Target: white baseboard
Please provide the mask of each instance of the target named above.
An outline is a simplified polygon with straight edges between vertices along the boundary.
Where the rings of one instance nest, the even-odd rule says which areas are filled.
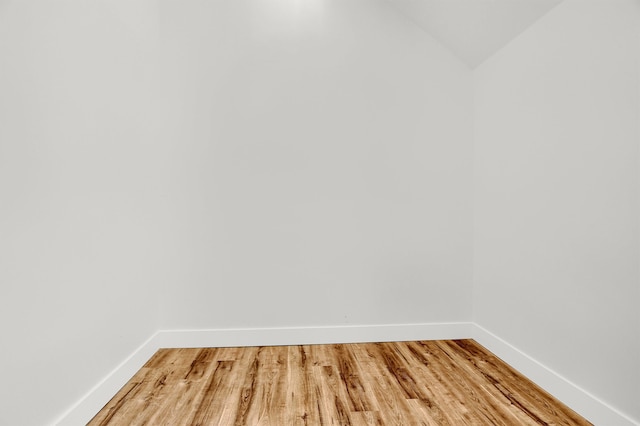
[[[575,411],[597,426],[640,426],[633,420],[563,377],[559,374],[545,366],[510,344],[479,325],[473,323],[473,338],[497,356]]]
[[[156,332],[143,344],[53,424],[60,426],[75,426],[85,424],[109,401],[159,348],[254,346],[342,343],[456,339],[472,338],[597,426],[640,426],[631,419],[577,386],[508,343],[475,323],[453,323],[311,327],[231,329],[196,330],[166,330]]]
[[[90,390],[87,394],[71,407],[56,421],[52,424],[59,426],[71,426],[86,425],[104,406],[131,378],[146,362],[155,353],[159,347],[157,343],[158,337],[158,332],[156,332],[139,347],[126,359],[122,362],[110,373]]]
[[[168,330],[156,332],[131,355],[95,386],[79,401],[62,415],[54,424],[58,426],[76,426],[86,424],[128,381],[159,348],[258,346],[370,342],[420,340],[458,339],[470,338],[473,328],[473,323],[436,323],[426,324],[375,325],[315,327],[269,328],[197,330]]]
[[[195,330],[165,330],[158,333],[159,340],[163,347],[218,347],[263,346],[372,342],[450,339],[468,338],[472,335],[473,323],[435,323],[429,324],[368,325],[314,327],[262,328]]]

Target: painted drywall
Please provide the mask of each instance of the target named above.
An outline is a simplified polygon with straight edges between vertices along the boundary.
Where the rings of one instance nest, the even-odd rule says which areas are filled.
[[[46,425],[95,385],[158,328],[158,302],[156,286],[163,283],[164,245],[168,202],[164,197],[163,164],[168,151],[157,143],[153,78],[157,23],[151,3],[136,2],[67,0],[63,1],[0,2],[0,284],[2,291],[0,299],[0,425]]]
[[[159,327],[164,329],[450,322],[469,320],[471,307],[471,75],[466,66],[381,1],[295,1],[291,0],[215,2],[97,1],[63,0],[0,3],[0,281],[4,290],[0,308],[3,347],[0,424],[29,425],[48,423],[91,388]]]
[[[142,2],[57,2],[5,2],[0,5],[0,232],[3,342],[2,373],[0,424],[43,424],[75,401],[157,329],[352,325],[455,322],[471,318],[471,73],[444,49],[380,1],[326,1]],[[638,336],[638,212],[638,88],[633,26],[634,2],[566,2],[476,73],[476,230],[475,321],[636,419]]]
[[[410,19],[414,20],[419,26],[453,52],[472,68],[474,68],[503,47],[563,0],[387,0]]]
[[[471,72],[457,59],[383,1],[353,0],[270,1],[246,0],[230,2],[161,2],[164,84],[163,93],[171,102],[165,125],[175,151],[167,172],[174,176],[172,190],[180,200],[175,221],[182,224],[180,244],[174,247],[172,284],[167,287],[161,329],[188,329],[426,323],[468,320],[471,310]]]
[[[638,211],[639,73],[638,2],[631,0],[566,0],[475,72],[475,122],[474,321],[626,415],[640,421],[639,386],[640,332],[637,307],[640,300]]]

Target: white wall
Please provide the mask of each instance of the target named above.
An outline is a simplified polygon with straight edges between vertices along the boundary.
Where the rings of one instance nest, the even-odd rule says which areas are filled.
[[[0,3],[0,263],[2,350],[0,354],[0,424],[43,424],[75,401],[157,329],[424,323],[471,320],[473,300],[475,321],[590,392],[637,419],[640,374],[634,362],[640,357],[639,284],[639,87],[637,4],[630,0],[568,0],[475,72],[475,83],[469,70],[428,36],[376,0],[242,0],[218,2],[35,0]],[[472,239],[472,124],[475,120],[475,234]],[[472,241],[475,249],[475,286],[472,293]],[[472,109],[473,82],[475,86],[475,119]]]
[[[470,320],[471,305],[471,72],[448,52],[382,2],[370,1],[313,0],[305,2],[290,0],[226,2],[161,2],[167,80],[166,93],[174,108],[167,114],[168,132],[175,145],[170,172],[176,177],[173,189],[181,198],[177,220],[183,225],[180,245],[174,248],[175,274],[167,291],[162,328],[205,328],[418,323]]]
[[[152,85],[157,37],[151,4],[127,5],[126,1],[65,1],[0,2],[0,260],[0,425],[41,425],[53,419],[100,380],[158,328],[158,287],[163,285],[164,244],[170,243],[164,233],[167,221],[163,171],[167,150],[158,145]]]
[[[430,38],[379,2],[324,0],[302,2],[291,0],[210,2],[37,0],[0,3],[0,260],[2,350],[0,354],[0,424],[42,424],[58,416],[157,329],[415,323],[470,320],[471,305],[471,72]]]
[[[474,320],[567,379],[635,419],[640,419],[640,370],[637,363],[640,356],[638,240],[638,146],[640,134],[638,3],[633,0],[566,0],[475,72],[475,171]]]

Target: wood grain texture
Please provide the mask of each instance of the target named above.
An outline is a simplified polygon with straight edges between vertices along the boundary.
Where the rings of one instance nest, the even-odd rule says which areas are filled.
[[[160,349],[90,422],[90,426],[121,425],[436,425],[590,425],[590,423],[520,374],[473,340],[451,340],[354,344],[227,348]]]

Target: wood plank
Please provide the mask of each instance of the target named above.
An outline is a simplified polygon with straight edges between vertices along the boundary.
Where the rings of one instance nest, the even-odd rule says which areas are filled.
[[[313,377],[313,369],[317,367],[310,362],[310,346],[290,346],[286,348],[288,353],[287,362],[287,381],[286,385],[287,395],[286,411],[285,416],[286,421],[282,424],[293,425],[317,425],[321,424],[320,415],[319,398],[317,396],[320,391]]]
[[[354,344],[232,348],[160,349],[90,422],[90,426],[125,425],[341,425],[427,425],[431,426],[458,425],[591,425],[588,421],[523,376],[473,340],[453,340]]]

